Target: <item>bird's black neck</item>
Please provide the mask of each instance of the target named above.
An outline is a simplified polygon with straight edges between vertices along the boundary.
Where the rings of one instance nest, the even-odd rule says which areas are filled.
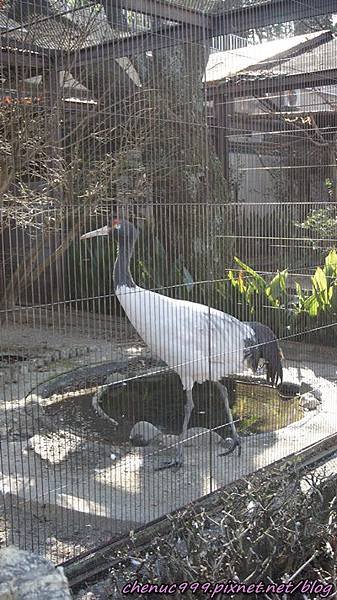
[[[132,277],[130,270],[130,262],[133,252],[135,243],[138,236],[138,231],[135,229],[132,235],[123,237],[119,242],[118,247],[118,253],[114,268],[114,288],[116,289],[119,287],[124,286],[132,288],[137,287]]]

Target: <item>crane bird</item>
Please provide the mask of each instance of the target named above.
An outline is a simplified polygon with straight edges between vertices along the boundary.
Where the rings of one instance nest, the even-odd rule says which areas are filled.
[[[113,274],[115,293],[127,316],[136,330],[155,356],[161,359],[179,375],[187,399],[185,405],[182,435],[186,434],[192,411],[194,407],[192,392],[194,384],[212,380],[217,387],[224,404],[231,431],[233,438],[227,438],[225,442],[230,443],[229,450],[223,454],[233,452],[237,446],[240,455],[241,445],[229,405],[227,389],[220,381],[228,375],[241,373],[247,364],[256,371],[261,357],[270,363],[270,376],[280,375],[282,369],[278,361],[279,356],[276,338],[269,328],[259,324],[240,321],[236,318],[219,310],[197,303],[172,298],[140,287],[134,282],[130,270],[130,262],[139,231],[133,224],[126,220],[113,219],[111,224],[82,235],[81,239],[110,235],[118,242],[118,251]],[[182,465],[182,442],[177,447],[174,459],[163,464],[160,468]]]

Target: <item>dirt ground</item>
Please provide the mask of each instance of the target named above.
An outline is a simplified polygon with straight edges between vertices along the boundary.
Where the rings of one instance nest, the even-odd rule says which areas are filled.
[[[155,471],[156,467],[163,458],[172,456],[172,448],[148,446],[144,448],[114,443],[113,425],[95,413],[92,407],[91,398],[96,386],[105,382],[103,376],[80,386],[81,376],[75,394],[73,387],[65,385],[60,395],[57,382],[53,393],[48,397],[40,391],[53,388],[53,378],[84,367],[129,361],[135,373],[148,365],[149,355],[130,325],[122,319],[93,319],[87,314],[54,316],[51,311],[33,319],[28,315],[26,321],[2,324],[0,348],[0,543],[12,543],[41,553],[59,563],[103,542],[173,510],[227,483],[336,431],[337,423],[337,391],[335,385],[337,362],[334,351],[292,343],[283,344],[286,360],[286,380],[297,383],[307,382],[316,390],[321,402],[316,410],[308,411],[302,420],[278,431],[244,438],[241,458],[236,455],[219,456],[219,447],[200,441],[186,445],[184,466],[180,470]]]

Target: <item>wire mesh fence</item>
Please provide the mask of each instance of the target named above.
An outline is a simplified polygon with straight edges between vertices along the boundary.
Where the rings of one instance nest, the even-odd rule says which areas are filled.
[[[335,350],[337,269],[336,238],[336,70],[334,2],[293,3],[269,2],[194,3],[141,0],[90,3],[69,0],[65,2],[8,2],[1,5],[0,198],[1,287],[0,408],[0,542],[34,550],[60,563],[161,516],[335,432],[336,428]]]

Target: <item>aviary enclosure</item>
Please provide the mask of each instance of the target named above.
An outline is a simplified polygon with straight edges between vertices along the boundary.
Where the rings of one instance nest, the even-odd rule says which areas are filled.
[[[336,358],[337,295],[336,130],[337,123],[336,0],[250,2],[246,0],[3,0],[0,5],[1,44],[0,103],[0,315],[0,544],[14,543],[63,563],[173,511],[259,469],[335,434],[337,425]],[[147,293],[134,288],[126,268],[126,222],[139,233],[129,265],[133,279]],[[113,271],[119,245],[121,287],[115,289]],[[193,384],[194,411],[186,422],[185,401]],[[103,229],[108,234],[80,239],[84,233]],[[223,409],[224,388],[227,392],[231,411]],[[201,362],[199,375],[189,365]]]

